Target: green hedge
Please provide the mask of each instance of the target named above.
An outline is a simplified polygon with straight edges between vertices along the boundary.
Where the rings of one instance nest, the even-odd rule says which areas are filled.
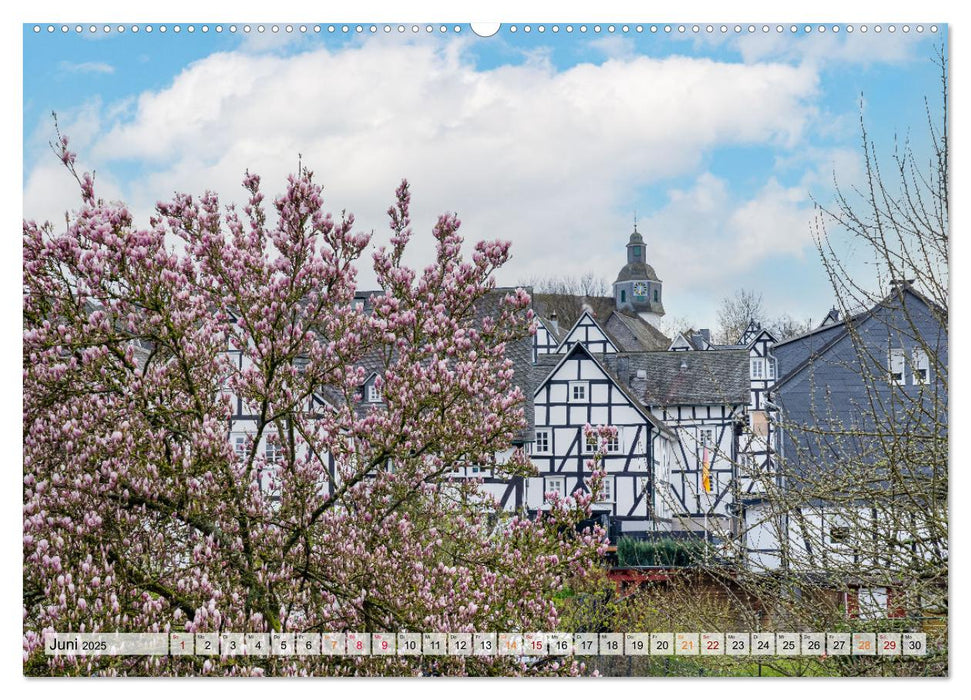
[[[648,540],[639,540],[626,537],[618,539],[617,548],[618,565],[622,567],[635,566],[690,566],[704,560],[707,546],[704,541],[695,540],[681,541],[672,539]]]

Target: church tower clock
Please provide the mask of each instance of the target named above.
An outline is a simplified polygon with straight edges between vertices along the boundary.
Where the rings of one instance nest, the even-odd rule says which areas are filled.
[[[627,246],[627,263],[621,270],[613,286],[616,306],[618,310],[637,313],[643,319],[653,324],[657,323],[665,313],[663,305],[662,285],[653,268],[646,261],[646,248],[643,236],[638,232],[636,221]]]

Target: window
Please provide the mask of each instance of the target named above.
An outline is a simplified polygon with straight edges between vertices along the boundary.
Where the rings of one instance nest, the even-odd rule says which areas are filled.
[[[620,299],[621,303],[625,303],[626,301],[626,290],[621,290],[620,293]]]
[[[858,615],[860,619],[878,619],[886,617],[888,608],[887,591],[886,587],[877,587],[873,588],[860,588],[858,592]]]
[[[233,443],[235,455],[239,459],[245,459],[247,451],[247,439],[245,435],[236,435]]]
[[[544,500],[549,500],[545,495],[549,493],[555,493],[563,499],[566,495],[564,477],[544,477]]]
[[[922,384],[927,384],[929,379],[929,360],[926,352],[920,348],[913,349],[913,382],[915,385]]]
[[[621,451],[621,446],[622,442],[620,429],[617,429],[617,434],[614,436],[609,438],[607,442],[607,452],[612,453],[617,453]]]
[[[659,300],[659,291],[656,287],[653,291],[653,298],[654,302],[658,302]]]
[[[640,246],[634,246],[633,251],[633,253],[635,258],[640,258],[641,256],[641,250],[642,250]]]
[[[610,476],[605,476],[601,484],[600,495],[597,501],[599,503],[610,503],[614,501],[614,477]]]
[[[840,544],[848,542],[850,535],[850,528],[845,526],[834,526],[830,528],[830,542],[833,544]]]
[[[587,434],[581,429],[582,436],[584,447],[584,453],[592,454],[596,452],[599,446],[599,436],[595,433]]]
[[[569,382],[569,402],[583,402],[587,401],[588,396],[589,382],[583,381]]]
[[[738,456],[738,460],[739,474],[743,476],[750,476],[752,473],[751,469],[752,461],[751,455],[745,452],[740,452]]]
[[[891,384],[899,385],[904,383],[904,375],[905,353],[902,348],[891,348],[889,352],[889,360],[888,364],[889,370],[889,380]]]
[[[751,367],[751,379],[762,379],[764,376],[764,368],[765,362],[761,357],[750,361]]]
[[[549,453],[550,449],[550,430],[536,430],[535,435],[535,453]]]
[[[266,442],[265,455],[267,463],[277,464],[283,461],[283,448],[276,435],[271,435],[267,437]]]
[[[699,428],[698,433],[699,447],[712,449],[714,446],[714,428]]]
[[[380,391],[374,382],[368,385],[367,392],[368,402],[373,403],[381,403],[381,393]]]
[[[774,368],[775,370],[775,362],[771,359],[766,359],[765,365],[766,369],[766,377],[769,379],[773,379],[775,375]]]

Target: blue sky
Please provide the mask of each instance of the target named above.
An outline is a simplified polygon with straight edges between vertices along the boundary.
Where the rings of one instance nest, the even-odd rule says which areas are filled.
[[[769,312],[819,320],[833,302],[809,233],[813,199],[829,203],[834,173],[846,187],[860,183],[859,121],[861,97],[870,134],[888,157],[895,137],[910,134],[918,153],[927,148],[924,98],[939,109],[939,69],[932,63],[935,47],[946,41],[946,27],[874,32],[846,32],[846,24],[762,30],[735,32],[663,25],[612,24],[569,25],[529,25],[505,25],[489,39],[463,31],[399,31],[348,24],[349,32],[300,30],[243,34],[196,23],[141,30],[98,32],[23,27],[24,217],[57,221],[77,201],[72,182],[46,146],[54,134],[50,113],[55,111],[86,169],[95,169],[101,195],[129,202],[144,223],[155,201],[179,191],[218,190],[227,202],[240,197],[239,181],[246,167],[262,174],[267,191],[277,193],[300,153],[323,184],[330,209],[354,211],[359,225],[386,240],[385,211],[401,176],[412,182],[418,243],[412,262],[424,265],[430,254],[429,233],[437,212],[458,211],[467,240],[498,237],[512,240],[514,259],[499,278],[505,284],[591,272],[611,283],[622,264],[635,210],[653,264],[665,285],[667,316],[713,326],[720,299],[740,287],[762,292]],[[362,269],[362,287],[374,280]]]

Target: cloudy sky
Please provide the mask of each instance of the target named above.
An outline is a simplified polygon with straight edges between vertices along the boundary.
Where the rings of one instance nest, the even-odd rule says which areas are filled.
[[[241,199],[240,177],[247,168],[262,175],[267,190],[275,195],[301,156],[325,188],[326,204],[334,213],[346,208],[379,244],[387,239],[385,211],[402,176],[411,181],[417,238],[411,261],[422,266],[430,259],[430,229],[440,211],[458,212],[466,239],[511,239],[514,258],[498,281],[512,285],[542,277],[593,273],[611,283],[623,263],[635,213],[648,245],[648,258],[664,282],[667,314],[712,326],[721,297],[743,287],[763,294],[769,312],[819,320],[833,302],[809,233],[813,201],[831,202],[834,176],[847,187],[860,183],[859,123],[861,104],[870,134],[889,156],[895,136],[910,137],[916,150],[926,149],[925,95],[932,109],[939,108],[939,69],[932,63],[935,47],[946,41],[945,26],[913,25],[839,31],[755,25],[755,31],[672,25],[598,25],[504,25],[494,37],[477,37],[467,25],[424,25],[389,25],[335,25],[264,33],[197,24],[138,30],[83,32],[24,28],[24,217],[57,221],[77,202],[76,186],[46,145],[53,137],[52,110],[86,168],[95,170],[101,196],[127,201],[144,223],[156,202],[178,191],[216,190],[228,201]],[[361,286],[373,285],[373,274],[362,268]]]

